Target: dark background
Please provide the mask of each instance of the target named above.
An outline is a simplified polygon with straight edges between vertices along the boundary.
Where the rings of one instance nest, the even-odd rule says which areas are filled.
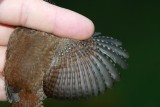
[[[103,94],[99,96],[90,98],[85,100],[72,101],[62,100],[64,101],[59,100],[55,100],[51,99],[45,100],[45,107],[89,107],[160,107],[160,63],[160,48],[159,50],[160,44],[160,1],[148,0],[53,0],[58,5],[67,8],[80,13],[91,19],[94,23],[96,27],[96,31],[99,31],[106,35],[111,36],[120,40],[123,42],[123,46],[127,49],[130,54],[130,58],[128,61],[130,67],[126,70],[120,69],[121,75],[121,81],[116,83],[113,88],[108,90]],[[10,107],[8,103],[0,102],[0,107]]]

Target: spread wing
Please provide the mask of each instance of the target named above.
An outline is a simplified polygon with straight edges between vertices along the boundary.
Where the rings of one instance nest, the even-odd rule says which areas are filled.
[[[106,88],[111,88],[114,80],[119,80],[119,74],[115,66],[115,64],[116,64],[120,65],[123,69],[124,68],[128,67],[124,59],[129,57],[128,53],[120,47],[122,44],[121,42],[115,39],[108,37],[103,36],[99,36],[99,33],[95,33],[93,37],[90,39],[86,41],[77,41],[69,39],[65,39],[61,40],[58,46],[60,47],[56,50],[54,57],[52,58],[52,62],[50,70],[45,74],[44,79],[44,88],[45,94],[49,97],[67,98],[71,99],[76,98],[80,98],[92,96],[97,95],[102,92],[104,92]]]

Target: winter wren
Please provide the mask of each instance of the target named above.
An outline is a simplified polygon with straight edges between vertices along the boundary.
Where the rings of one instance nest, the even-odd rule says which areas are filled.
[[[22,27],[18,27],[11,35],[8,45],[6,56],[6,62],[4,70],[5,82],[6,86],[6,90],[9,102],[13,102],[13,107],[44,107],[42,102],[46,97],[59,98],[72,99],[81,98],[85,98],[91,96],[97,95],[102,92],[104,92],[106,88],[111,88],[113,84],[114,80],[119,80],[119,74],[116,69],[115,64],[119,65],[123,68],[128,67],[124,59],[129,57],[128,53],[120,47],[123,44],[119,41],[110,37],[102,36],[101,37],[99,33],[95,33],[90,39],[82,41],[75,40],[64,38],[60,38],[51,34],[27,28]]]

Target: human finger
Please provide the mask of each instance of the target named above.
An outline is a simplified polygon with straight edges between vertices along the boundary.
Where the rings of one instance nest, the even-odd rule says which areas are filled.
[[[2,74],[5,62],[5,57],[6,47],[2,46],[0,46],[0,57],[1,55],[0,60],[0,101],[5,101],[7,99],[6,96],[5,87],[4,82],[4,78]]]
[[[3,23],[16,26],[23,26],[35,29],[40,30],[47,32],[52,33],[56,35],[61,37],[65,37],[82,40],[85,39],[89,38],[93,33],[94,29],[94,25],[93,25],[92,21],[85,17],[77,13],[70,10],[66,9],[53,5],[50,4],[44,1],[38,0],[2,0],[0,4],[0,22]],[[12,13],[11,15],[11,11],[12,9]]]
[[[7,25],[1,24],[0,25],[0,46],[4,46],[7,45],[9,38],[15,27]]]

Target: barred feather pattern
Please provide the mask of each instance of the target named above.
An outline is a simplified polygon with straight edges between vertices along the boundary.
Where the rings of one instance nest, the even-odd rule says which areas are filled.
[[[83,41],[79,41],[68,39],[60,39],[58,44],[56,44],[57,48],[54,52],[54,56],[53,56],[50,68],[46,73],[44,77],[43,85],[45,94],[49,97],[59,98],[66,99],[85,98],[91,96],[95,96],[99,94],[99,93],[103,93],[107,88],[111,88],[113,84],[114,81],[118,81],[120,78],[119,72],[117,71],[116,64],[120,66],[125,69],[127,66],[125,59],[129,57],[129,56],[126,50],[122,49],[122,43],[118,40],[111,37],[102,36],[101,33],[95,33],[91,39]]]

